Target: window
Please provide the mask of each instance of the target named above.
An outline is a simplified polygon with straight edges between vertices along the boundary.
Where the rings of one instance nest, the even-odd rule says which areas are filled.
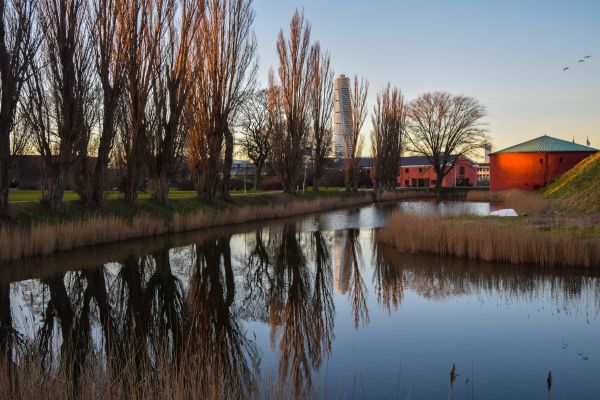
[[[419,168],[418,171],[420,173],[424,172],[423,171],[423,168]]]
[[[464,175],[465,173],[465,167],[463,166],[459,166],[459,175]]]
[[[409,180],[405,180],[404,182],[404,186],[407,187],[409,187]]]
[[[409,169],[407,167],[405,170],[406,175],[407,174],[409,173]]]
[[[545,160],[541,159],[539,160],[540,164],[543,164],[543,161]]]
[[[563,158],[561,158],[563,157],[559,158],[559,163],[563,163]]]

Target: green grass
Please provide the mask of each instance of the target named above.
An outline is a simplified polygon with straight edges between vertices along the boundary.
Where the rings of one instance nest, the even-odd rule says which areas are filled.
[[[580,163],[576,166],[553,183],[543,190],[542,194],[547,198],[552,200],[566,211],[583,214],[583,213],[600,212],[600,152],[580,162]]]
[[[135,215],[148,214],[167,219],[176,214],[185,214],[203,209],[217,211],[227,208],[232,208],[253,205],[277,204],[292,199],[303,199],[307,200],[339,196],[353,196],[355,193],[347,193],[336,188],[330,188],[317,193],[308,189],[295,195],[285,194],[279,191],[252,191],[234,190],[230,201],[217,200],[212,203],[199,199],[194,191],[170,190],[168,207],[152,202],[151,193],[139,193],[139,203],[135,206],[124,203],[119,192],[109,192],[103,206],[98,209],[89,209],[80,200],[78,195],[72,191],[65,192],[63,208],[60,212],[53,211],[40,202],[42,192],[38,190],[18,190],[10,192],[10,211],[13,221],[18,224],[26,226],[34,224],[52,224],[72,220],[83,220],[101,216],[117,216],[131,221]]]

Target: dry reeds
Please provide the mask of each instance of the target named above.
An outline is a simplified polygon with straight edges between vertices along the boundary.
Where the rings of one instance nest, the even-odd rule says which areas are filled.
[[[40,224],[25,228],[5,225],[0,227],[0,262],[12,261],[24,257],[46,255],[61,251],[65,251],[88,246],[171,233],[188,231],[213,227],[286,217],[345,207],[371,203],[374,198],[368,193],[361,195],[346,197],[339,196],[309,200],[295,200],[281,201],[275,198],[272,204],[231,207],[217,211],[205,209],[183,214],[175,214],[171,219],[145,214],[134,217],[131,222],[119,217],[102,217],[51,224]]]
[[[466,219],[437,216],[412,215],[396,212],[391,218],[387,226],[377,232],[377,240],[390,245],[402,252],[413,253],[433,254],[516,264],[528,263],[553,266],[600,266],[600,238],[585,239],[574,231],[558,232],[545,231],[524,224],[508,225],[489,218]]]
[[[507,208],[513,208],[521,215],[527,215],[540,213],[548,209],[549,203],[544,197],[534,192],[525,192],[517,190],[509,190],[501,192],[477,191],[469,191],[466,196],[466,201],[480,201],[500,203]]]

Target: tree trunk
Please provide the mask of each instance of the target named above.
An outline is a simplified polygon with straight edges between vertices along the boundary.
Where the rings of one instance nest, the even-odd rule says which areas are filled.
[[[231,170],[233,159],[233,149],[234,145],[233,134],[229,128],[226,128],[224,132],[225,146],[225,153],[223,169],[222,196],[223,200],[230,200],[230,190]]]
[[[2,131],[0,131],[0,215],[7,214],[9,205],[8,200],[9,189],[10,185],[8,173],[10,162],[10,139],[8,129],[1,127]]]
[[[44,197],[44,201],[52,210],[57,211],[62,210],[64,193],[65,189],[66,179],[67,174],[68,176],[68,169],[63,166],[58,165],[53,167],[54,171],[53,171],[48,183],[48,191]]]
[[[260,177],[262,170],[262,164],[259,164],[260,166],[257,165],[256,167],[254,179],[254,190],[256,191],[259,189],[259,185]]]
[[[105,92],[104,97],[104,110],[102,132],[99,145],[97,158],[92,177],[91,188],[91,192],[88,206],[95,208],[102,206],[104,199],[104,190],[105,190],[108,165],[110,158],[110,153],[115,134],[114,129],[114,123],[115,103],[111,97],[113,94]]]
[[[168,205],[169,185],[169,177],[167,171],[163,168],[159,174],[156,178],[155,185],[156,185],[155,190],[153,194],[153,200],[158,203],[164,205]]]

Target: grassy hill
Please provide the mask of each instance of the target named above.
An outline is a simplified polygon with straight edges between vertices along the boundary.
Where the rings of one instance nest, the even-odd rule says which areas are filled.
[[[581,162],[568,172],[546,188],[543,192],[544,196],[555,201],[566,210],[578,213],[582,213],[595,211],[596,212],[600,211],[600,152]]]

